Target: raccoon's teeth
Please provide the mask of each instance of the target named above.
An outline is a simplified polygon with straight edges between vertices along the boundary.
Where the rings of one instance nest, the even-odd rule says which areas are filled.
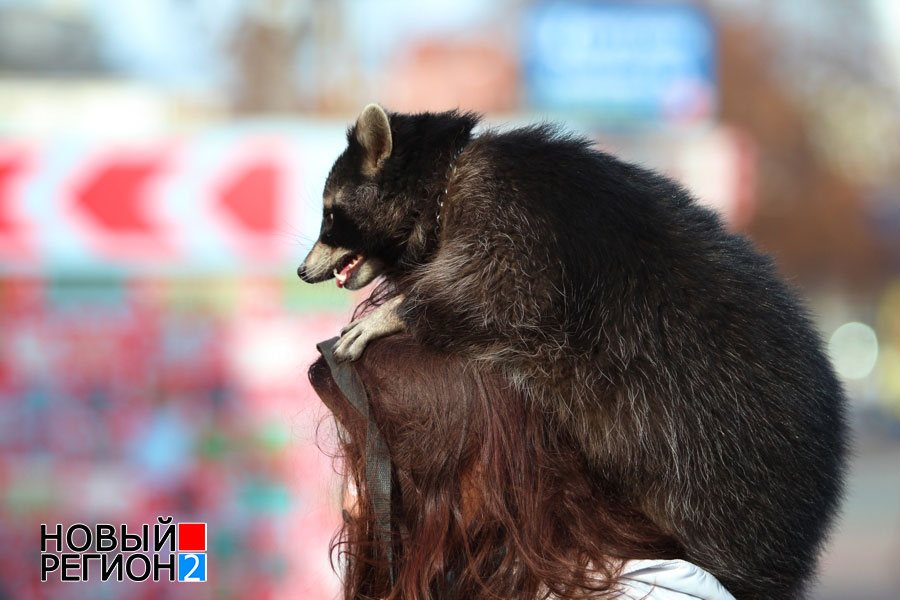
[[[339,273],[335,269],[335,274],[336,282],[338,287],[343,287],[343,286],[348,278],[348,274],[344,273]]]

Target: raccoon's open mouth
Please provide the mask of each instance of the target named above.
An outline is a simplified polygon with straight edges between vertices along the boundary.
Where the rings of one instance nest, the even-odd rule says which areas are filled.
[[[333,272],[336,280],[337,287],[342,288],[350,278],[355,271],[365,262],[365,257],[361,254],[352,255],[352,254],[342,259],[339,263],[337,267],[335,267]]]

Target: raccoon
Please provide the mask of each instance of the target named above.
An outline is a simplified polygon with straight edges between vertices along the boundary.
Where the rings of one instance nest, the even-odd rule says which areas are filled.
[[[845,397],[801,302],[776,273],[771,259],[757,252],[747,238],[727,231],[715,213],[701,206],[678,183],[593,148],[589,141],[547,125],[472,134],[480,118],[461,112],[397,114],[369,104],[347,133],[348,148],[337,158],[325,185],[321,235],[297,273],[308,283],[335,277],[338,286],[358,290],[381,276],[372,304],[378,306],[343,329],[335,355],[353,361],[371,340],[405,330],[421,343],[465,356],[476,366],[498,370],[581,446],[594,472],[685,548],[685,558],[715,575],[737,598],[801,598],[840,502],[847,452]]]

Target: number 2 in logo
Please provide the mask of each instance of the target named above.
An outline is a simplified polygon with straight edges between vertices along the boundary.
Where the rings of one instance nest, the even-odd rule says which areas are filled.
[[[178,553],[178,582],[205,582],[207,579],[206,566],[206,553]]]

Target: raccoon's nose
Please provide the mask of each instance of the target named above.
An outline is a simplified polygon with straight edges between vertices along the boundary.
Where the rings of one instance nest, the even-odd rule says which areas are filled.
[[[297,273],[298,277],[304,281],[308,281],[306,275],[305,264],[301,264],[297,269]]]

